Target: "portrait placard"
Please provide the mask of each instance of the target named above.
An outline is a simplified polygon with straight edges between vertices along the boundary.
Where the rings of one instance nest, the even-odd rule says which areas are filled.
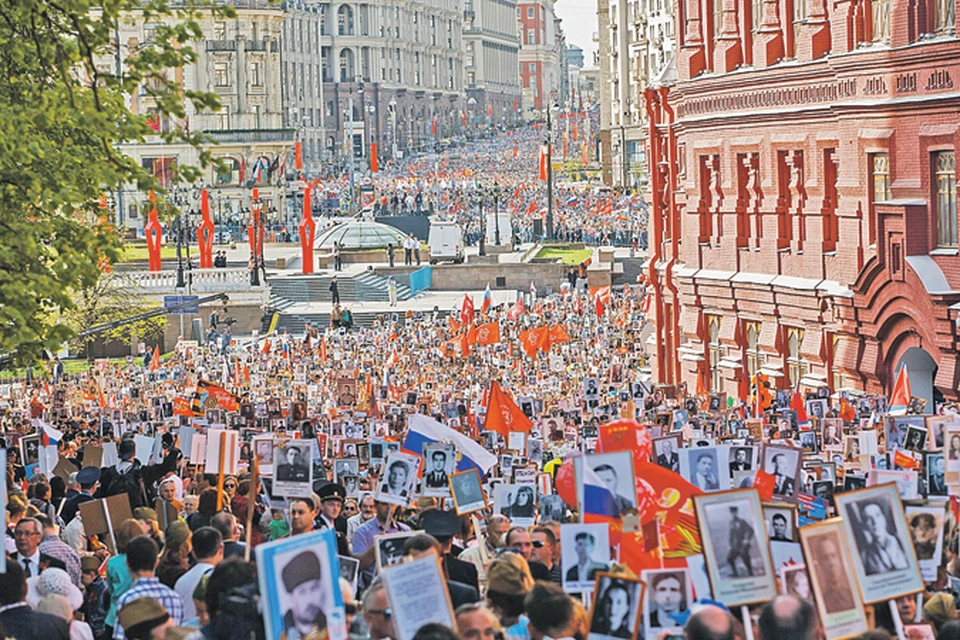
[[[863,604],[855,582],[853,567],[843,540],[843,526],[839,518],[805,527],[800,530],[801,543],[808,562],[807,569],[813,588],[818,614],[828,640],[856,636],[867,631],[868,627]]]
[[[295,439],[276,439],[273,457],[275,461],[273,483],[273,493],[281,496],[309,498],[313,495],[312,480],[313,473],[312,454],[312,441],[307,441]]]
[[[664,631],[668,631],[672,634],[682,634],[682,628],[694,600],[693,587],[687,569],[674,568],[670,569],[648,569],[642,571],[641,577],[646,586],[646,591],[643,603],[643,626],[646,640],[655,640]]]
[[[450,496],[449,477],[455,473],[456,467],[456,446],[452,443],[425,443],[423,449],[423,465],[422,492],[423,496],[446,497]]]
[[[413,487],[416,480],[421,460],[421,456],[396,451],[388,453],[383,465],[375,496],[378,501],[403,506],[409,504],[413,498]]]
[[[271,640],[293,637],[301,638],[313,634],[333,640],[347,640],[346,614],[339,582],[341,573],[337,552],[336,536],[333,529],[325,529],[261,544],[255,550],[266,637]]]
[[[601,640],[622,639],[637,640],[640,624],[639,616],[644,595],[644,585],[640,579],[605,573],[598,573],[594,589],[588,638],[590,640]]]
[[[852,492],[838,494],[835,498],[848,544],[852,552],[855,573],[863,598],[863,602],[867,604],[894,599],[902,595],[909,595],[923,590],[924,586],[896,484],[884,484]]]
[[[636,486],[634,478],[633,461],[633,455],[631,451],[615,451],[607,453],[591,454],[585,456],[585,462],[594,472],[615,498],[620,513],[636,508]]]
[[[776,541],[783,542],[797,542],[796,508],[791,505],[774,504],[764,503],[762,508],[768,539],[772,542]]]
[[[562,524],[560,528],[561,536],[561,564],[564,590],[569,593],[579,593],[592,591],[597,574],[608,571],[610,562],[609,525],[605,523],[595,524]]]
[[[451,475],[449,479],[450,488],[457,514],[462,515],[483,509],[487,506],[487,500],[480,479],[478,469],[471,469],[464,472]]]
[[[392,617],[398,640],[411,640],[422,626],[429,623],[438,623],[452,629],[456,627],[452,604],[438,556],[432,554],[409,562],[388,567],[382,571],[382,575],[390,604],[393,613]]]
[[[769,501],[776,503],[796,504],[798,500],[798,488],[795,483],[800,476],[800,465],[803,453],[802,449],[783,445],[776,445],[764,444],[762,452],[763,469],[773,477],[774,483],[773,493]]]
[[[511,523],[516,526],[530,527],[535,524],[536,512],[536,486],[525,484],[501,484],[496,485],[494,492],[494,513],[502,515],[510,519]]]
[[[706,446],[684,449],[680,450],[680,475],[693,485],[705,492],[713,492],[726,490],[730,488],[729,463],[728,459],[729,449],[725,446]]]
[[[919,565],[923,580],[927,583],[935,582],[941,561],[943,549],[944,526],[947,518],[946,502],[940,501],[913,501],[904,504],[904,509],[906,520],[909,527],[911,540]]]
[[[714,598],[728,607],[767,601],[776,596],[775,574],[769,548],[759,496],[757,489],[740,489],[736,490],[693,496],[694,505],[703,544],[705,558]]]
[[[401,563],[403,559],[403,548],[405,541],[414,535],[419,532],[411,531],[404,531],[390,534],[384,534],[375,537],[374,541],[376,565],[379,570]]]

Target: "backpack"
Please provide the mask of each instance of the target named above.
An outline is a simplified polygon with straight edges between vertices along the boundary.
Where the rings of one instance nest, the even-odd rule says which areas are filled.
[[[132,510],[145,505],[143,484],[139,472],[139,466],[135,465],[123,473],[118,472],[115,467],[111,469],[113,473],[109,481],[108,485],[104,487],[103,496],[108,497],[126,493],[129,498],[131,511]]]

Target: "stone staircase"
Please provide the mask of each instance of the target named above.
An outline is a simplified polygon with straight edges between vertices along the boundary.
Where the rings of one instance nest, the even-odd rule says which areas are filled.
[[[282,310],[299,303],[331,302],[330,284],[333,277],[329,275],[300,275],[296,276],[278,276],[269,278],[271,308]],[[345,303],[350,302],[388,302],[387,279],[370,272],[364,272],[358,275],[341,275],[338,279],[338,287],[341,301]],[[397,282],[397,300],[407,300],[411,297],[409,287]]]

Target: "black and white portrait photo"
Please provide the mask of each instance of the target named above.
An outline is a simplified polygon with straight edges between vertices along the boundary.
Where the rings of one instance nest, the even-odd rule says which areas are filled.
[[[774,476],[774,487],[771,501],[796,504],[797,500],[797,489],[796,482],[799,475],[802,450],[798,448],[776,445],[765,445],[763,449],[763,469],[768,473]]]
[[[854,552],[854,563],[864,602],[868,604],[882,600],[889,600],[908,593],[913,593],[924,589],[898,490],[895,484],[882,484],[852,493],[841,493],[835,497],[850,547]]]
[[[762,509],[768,536],[770,541],[792,542],[796,541],[795,522],[796,519],[794,510],[792,507],[768,505],[764,505]]]
[[[335,474],[335,481],[341,484],[344,484],[343,479],[348,476],[359,476],[359,459],[337,459],[334,466]]]
[[[842,445],[842,420],[829,418],[825,418],[821,420],[822,430],[822,443],[825,448],[830,447],[837,447]]]
[[[634,639],[638,632],[638,620],[643,592],[643,584],[640,580],[606,574],[600,574],[597,579],[588,638],[595,640],[614,638],[629,640]]]
[[[614,497],[620,512],[622,513],[636,507],[636,492],[633,468],[633,456],[631,451],[618,451],[609,453],[593,454],[585,456],[585,463],[592,469]]]
[[[921,452],[925,446],[928,433],[925,426],[920,426],[908,425],[903,448],[915,452]]]
[[[456,463],[456,446],[451,443],[429,443],[424,445],[423,454],[423,462],[424,466],[422,490],[423,495],[428,496],[444,497],[450,495],[449,478],[455,471]]]
[[[928,454],[925,461],[926,473],[926,492],[928,496],[947,496],[947,489],[945,479],[945,463],[944,454],[939,453],[937,454]]]
[[[561,565],[564,590],[569,593],[580,593],[592,590],[597,573],[607,571],[610,563],[609,524],[561,524]]]
[[[290,497],[299,497],[310,498],[313,492],[312,485],[313,466],[312,461],[312,446],[310,441],[294,440],[277,440],[274,451],[274,492],[279,495]]]
[[[727,457],[729,451],[727,447],[706,446],[704,447],[680,450],[680,474],[692,484],[706,492],[713,492],[728,489],[730,479],[729,472],[724,473],[721,471],[730,469]]]
[[[925,582],[935,582],[937,578],[937,572],[942,556],[944,522],[946,517],[945,503],[940,502],[905,504],[905,514],[910,533],[911,542]]]
[[[599,400],[600,395],[598,379],[595,377],[589,377],[584,380],[584,396],[585,400]]]
[[[538,464],[542,462],[543,458],[543,440],[539,438],[530,438],[527,442],[527,455],[530,461]]]
[[[705,507],[706,524],[716,548],[720,578],[730,578],[753,577],[764,570],[757,533],[757,523],[752,520],[749,503],[746,499],[722,504],[713,504]]]
[[[536,514],[536,485],[498,484],[494,490],[494,512],[510,519],[512,524],[516,526],[534,526]]]
[[[383,465],[383,470],[380,480],[377,485],[376,497],[378,501],[404,506],[410,503],[413,497],[413,486],[418,474],[421,457],[399,452],[394,452],[387,455]]]
[[[818,447],[817,443],[816,432],[811,430],[807,430],[803,431],[799,431],[798,437],[801,447],[804,453],[810,453],[814,454],[818,453]]]
[[[827,412],[828,403],[826,399],[811,399],[806,401],[806,411],[809,417],[820,420],[824,418]]]
[[[673,630],[677,633],[682,633],[683,624],[693,600],[692,586],[686,569],[650,569],[642,571],[641,576],[646,586],[645,600],[643,606],[643,626],[647,640],[655,640],[663,630]]]
[[[406,540],[415,535],[417,532],[404,531],[396,533],[376,536],[374,540],[376,564],[378,569],[400,564],[403,559],[403,547]]]
[[[755,468],[755,458],[757,450],[755,447],[739,446],[730,447],[729,460],[730,477],[733,478],[736,472],[753,471]]]
[[[348,440],[361,440],[365,438],[365,433],[364,425],[360,423],[349,422],[343,425],[343,431],[344,437]]]
[[[369,446],[370,465],[380,465],[384,458],[385,452],[384,441],[370,441]]]
[[[838,519],[803,528],[800,532],[809,580],[813,587],[819,617],[829,637],[852,637],[863,633],[867,628],[863,605],[857,595],[851,563],[841,537],[842,526]]]
[[[457,515],[461,515],[486,508],[486,500],[481,483],[479,473],[475,468],[468,471],[451,475],[449,479]]]
[[[712,494],[694,495],[693,500],[702,539],[705,559],[715,599],[729,607],[769,599],[776,593],[775,578],[759,495],[756,489],[751,488]]]
[[[359,570],[359,559],[347,556],[337,556],[340,564],[340,576],[356,589]]]
[[[566,521],[565,516],[566,508],[565,504],[560,496],[555,494],[542,495],[539,502],[540,519],[540,523],[552,521],[562,523]]]
[[[680,434],[676,434],[653,439],[655,462],[660,466],[678,473],[680,472],[679,451],[681,447],[682,438]]]

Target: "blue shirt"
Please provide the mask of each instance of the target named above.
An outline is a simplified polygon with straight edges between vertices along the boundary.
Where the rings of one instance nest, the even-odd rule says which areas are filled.
[[[119,599],[116,606],[118,615],[126,604],[143,597],[151,597],[158,601],[172,618],[175,626],[179,626],[183,620],[183,600],[177,592],[163,584],[155,577],[138,578]],[[114,640],[127,640],[118,620],[113,636]]]

